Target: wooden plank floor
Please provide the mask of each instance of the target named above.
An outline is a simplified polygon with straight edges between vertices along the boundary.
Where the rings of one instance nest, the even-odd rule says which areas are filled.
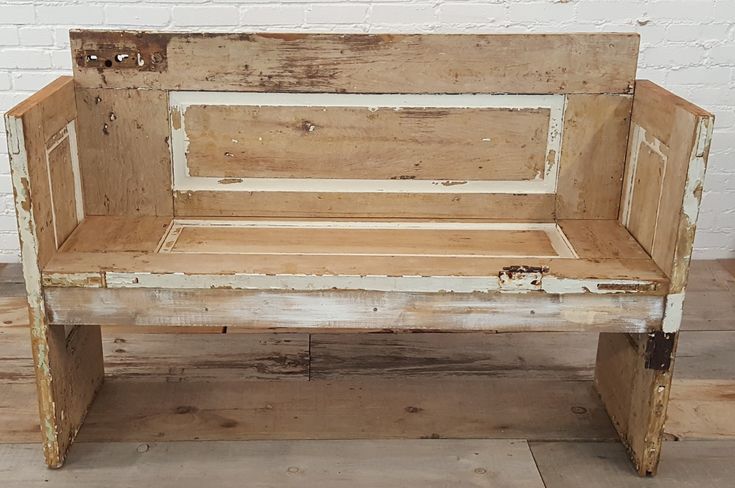
[[[630,468],[591,383],[596,334],[384,334],[368,335],[240,334],[217,327],[182,335],[180,330],[111,328],[103,330],[107,380],[91,411],[65,470],[54,472],[43,469],[39,438],[23,287],[17,266],[0,267],[0,478],[2,486],[142,486],[185,486],[182,476],[190,476],[194,487],[202,484],[201,473],[218,472],[217,486],[240,486],[244,473],[262,486],[316,485],[333,487],[344,481],[356,486],[487,486],[605,487],[612,486],[730,487],[735,476],[735,387],[735,287],[734,262],[702,261],[693,263],[666,432],[668,441],[664,447],[663,461],[656,480],[639,480]],[[281,439],[322,439],[314,442]]]

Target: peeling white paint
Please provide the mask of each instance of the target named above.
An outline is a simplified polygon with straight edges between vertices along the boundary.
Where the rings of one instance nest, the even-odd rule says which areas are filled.
[[[589,294],[643,294],[652,283],[638,280],[598,280],[563,278],[535,273],[515,273],[512,279],[502,273],[486,276],[398,276],[376,275],[321,275],[287,274],[268,275],[244,273],[222,274],[151,273],[146,272],[108,272],[104,275],[107,288],[207,289],[212,288],[255,290],[288,290],[299,291],[322,290],[357,290],[393,292],[462,293],[482,292],[525,293],[539,292],[558,295]]]
[[[211,92],[171,91],[169,96],[170,110],[180,113],[180,123],[171,117],[171,146],[173,161],[173,189],[177,191],[271,191],[360,193],[375,192],[406,193],[475,193],[532,194],[556,192],[562,141],[566,95],[561,95],[419,94],[347,94],[299,93]],[[362,107],[372,111],[382,108],[400,109],[409,107],[424,108],[510,108],[518,109],[537,108],[549,109],[550,113],[544,174],[542,179],[498,181],[469,181],[461,185],[442,185],[441,181],[427,180],[393,180],[290,178],[243,178],[241,182],[220,184],[220,177],[195,177],[190,175],[187,159],[189,141],[186,134],[185,115],[187,108],[194,105],[262,106],[315,107]]]
[[[242,289],[297,290],[301,291],[338,289],[343,290],[392,291],[401,292],[452,292],[461,293],[488,292],[498,290],[497,277],[429,276],[400,276],[394,277],[382,275],[324,275],[320,276],[297,274],[270,275],[239,273],[224,275],[198,275],[179,273],[131,273],[107,272],[106,277],[107,288],[147,288],[198,289],[215,288]]]
[[[35,351],[34,355],[36,367],[39,371],[39,382],[45,382],[50,394],[52,378],[49,361],[49,353],[46,338],[46,316],[41,284],[41,272],[38,265],[38,244],[35,230],[36,226],[31,204],[31,196],[29,192],[30,178],[28,170],[28,157],[26,152],[22,119],[6,115],[5,120],[9,140],[11,176],[13,186],[18,228],[20,238],[22,267],[31,319],[30,327]],[[58,434],[55,416],[56,406],[51,399],[42,394],[40,398],[40,402],[46,402],[46,408],[41,409],[42,416],[40,420],[44,438],[45,450],[49,459],[59,458],[58,445],[56,441]]]
[[[670,294],[666,297],[666,301],[662,325],[663,332],[668,333],[673,333],[678,331],[680,327],[683,313],[683,304],[685,296],[685,292],[683,291],[679,293]]]
[[[620,294],[641,293],[650,292],[650,289],[655,286],[654,282],[642,280],[584,279],[579,279],[561,278],[554,276],[543,276],[541,289],[547,293],[558,294],[592,293],[595,294]]]

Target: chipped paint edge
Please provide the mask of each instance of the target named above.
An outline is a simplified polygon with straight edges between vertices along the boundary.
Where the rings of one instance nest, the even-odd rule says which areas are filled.
[[[689,269],[689,264],[692,256],[696,226],[701,204],[701,193],[705,177],[708,154],[713,132],[714,123],[712,117],[700,117],[696,129],[696,139],[690,156],[682,202],[677,242],[674,252],[671,281],[671,292],[667,297],[662,329],[666,333],[678,332],[682,323],[683,308]]]
[[[36,372],[41,429],[43,437],[43,446],[47,462],[51,466],[59,466],[62,462],[62,454],[59,449],[58,437],[59,433],[56,418],[56,406],[53,400],[52,377],[49,361],[49,354],[46,334],[48,329],[43,296],[41,271],[38,265],[38,245],[35,219],[33,214],[28,163],[22,119],[6,115],[5,119],[8,139],[11,173],[20,242],[21,259],[29,309],[30,327]]]
[[[357,290],[391,292],[466,293],[482,293],[495,292],[520,294],[538,292],[557,295],[574,294],[651,294],[657,289],[658,283],[641,280],[620,280],[559,278],[552,275],[527,276],[523,273],[511,280],[504,278],[502,272],[496,275],[482,276],[400,276],[374,275],[324,275],[282,274],[272,275],[241,273],[225,274],[189,274],[180,272],[170,273],[135,272],[105,272],[104,283],[107,288],[209,289],[276,290],[307,291],[316,290]]]

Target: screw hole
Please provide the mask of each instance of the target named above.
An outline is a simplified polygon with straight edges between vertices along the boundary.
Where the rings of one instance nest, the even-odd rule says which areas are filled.
[[[108,59],[109,60],[106,60],[104,64],[105,64],[106,67],[111,67],[112,65],[112,61]]]

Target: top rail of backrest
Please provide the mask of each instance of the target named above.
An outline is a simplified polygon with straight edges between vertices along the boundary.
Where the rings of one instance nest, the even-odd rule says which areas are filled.
[[[426,35],[316,34],[281,34],[165,33],[79,30],[71,32],[75,82],[82,88],[144,88],[166,90],[278,92],[367,93],[453,93],[520,94],[633,93],[640,37],[635,33]]]

